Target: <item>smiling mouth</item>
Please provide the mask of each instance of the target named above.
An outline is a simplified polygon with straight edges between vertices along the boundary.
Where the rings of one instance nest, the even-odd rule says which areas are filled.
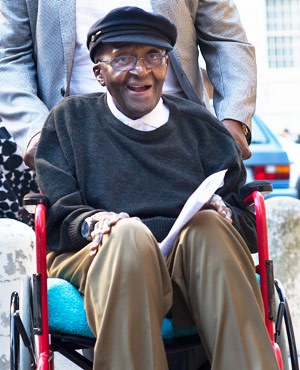
[[[128,89],[134,92],[143,92],[149,90],[151,87],[151,85],[145,85],[141,86],[133,85],[128,85]]]

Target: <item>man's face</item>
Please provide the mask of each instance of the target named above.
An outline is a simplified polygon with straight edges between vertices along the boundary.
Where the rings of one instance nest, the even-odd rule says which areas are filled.
[[[169,61],[166,55],[162,60],[162,65],[156,67],[146,68],[144,61],[138,58],[146,58],[148,60],[154,57],[157,53],[164,55],[166,51],[151,46],[131,44],[127,45],[118,45],[108,44],[101,47],[95,58],[96,62],[101,61],[111,62],[119,59],[114,59],[122,57],[122,61],[125,57],[132,56],[138,59],[136,63],[130,70],[117,70],[113,65],[102,62],[94,65],[94,74],[102,86],[106,86],[113,99],[116,106],[122,113],[132,119],[137,119],[152,111],[157,104],[161,96],[162,92],[163,84],[166,78]]]

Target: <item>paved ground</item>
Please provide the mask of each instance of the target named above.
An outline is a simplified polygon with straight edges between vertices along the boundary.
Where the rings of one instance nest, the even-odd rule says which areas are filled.
[[[81,368],[77,366],[68,360],[58,353],[55,353],[55,370],[77,370]]]

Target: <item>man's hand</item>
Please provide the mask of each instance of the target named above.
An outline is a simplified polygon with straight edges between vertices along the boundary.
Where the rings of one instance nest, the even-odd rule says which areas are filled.
[[[39,133],[33,137],[30,141],[27,148],[23,158],[25,164],[32,169],[35,170],[35,155],[40,138],[40,133]]]
[[[222,121],[222,122],[227,129],[228,129],[235,140],[240,149],[242,154],[242,158],[245,160],[251,157],[251,152],[241,125],[238,121],[226,119]]]
[[[131,217],[127,213],[123,212],[118,213],[110,212],[99,212],[90,217],[94,224],[94,229],[91,234],[92,238],[92,241],[90,245],[90,255],[92,256],[96,254],[100,245],[101,247],[103,235],[110,233],[111,227],[122,219]]]
[[[223,200],[219,195],[216,194],[215,193],[207,204],[205,208],[212,209],[213,209],[216,211],[223,217],[224,217],[231,225],[233,221],[232,218],[232,212],[230,208],[226,206],[226,205]]]

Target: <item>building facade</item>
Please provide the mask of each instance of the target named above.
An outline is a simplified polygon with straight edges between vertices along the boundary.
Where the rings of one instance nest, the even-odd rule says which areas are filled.
[[[287,129],[297,137],[300,132],[300,41],[300,0],[254,0],[250,1],[240,0],[234,0],[240,12],[242,22],[246,30],[249,41],[255,46],[256,50],[258,73],[257,113],[272,128],[274,132],[279,133]]]

